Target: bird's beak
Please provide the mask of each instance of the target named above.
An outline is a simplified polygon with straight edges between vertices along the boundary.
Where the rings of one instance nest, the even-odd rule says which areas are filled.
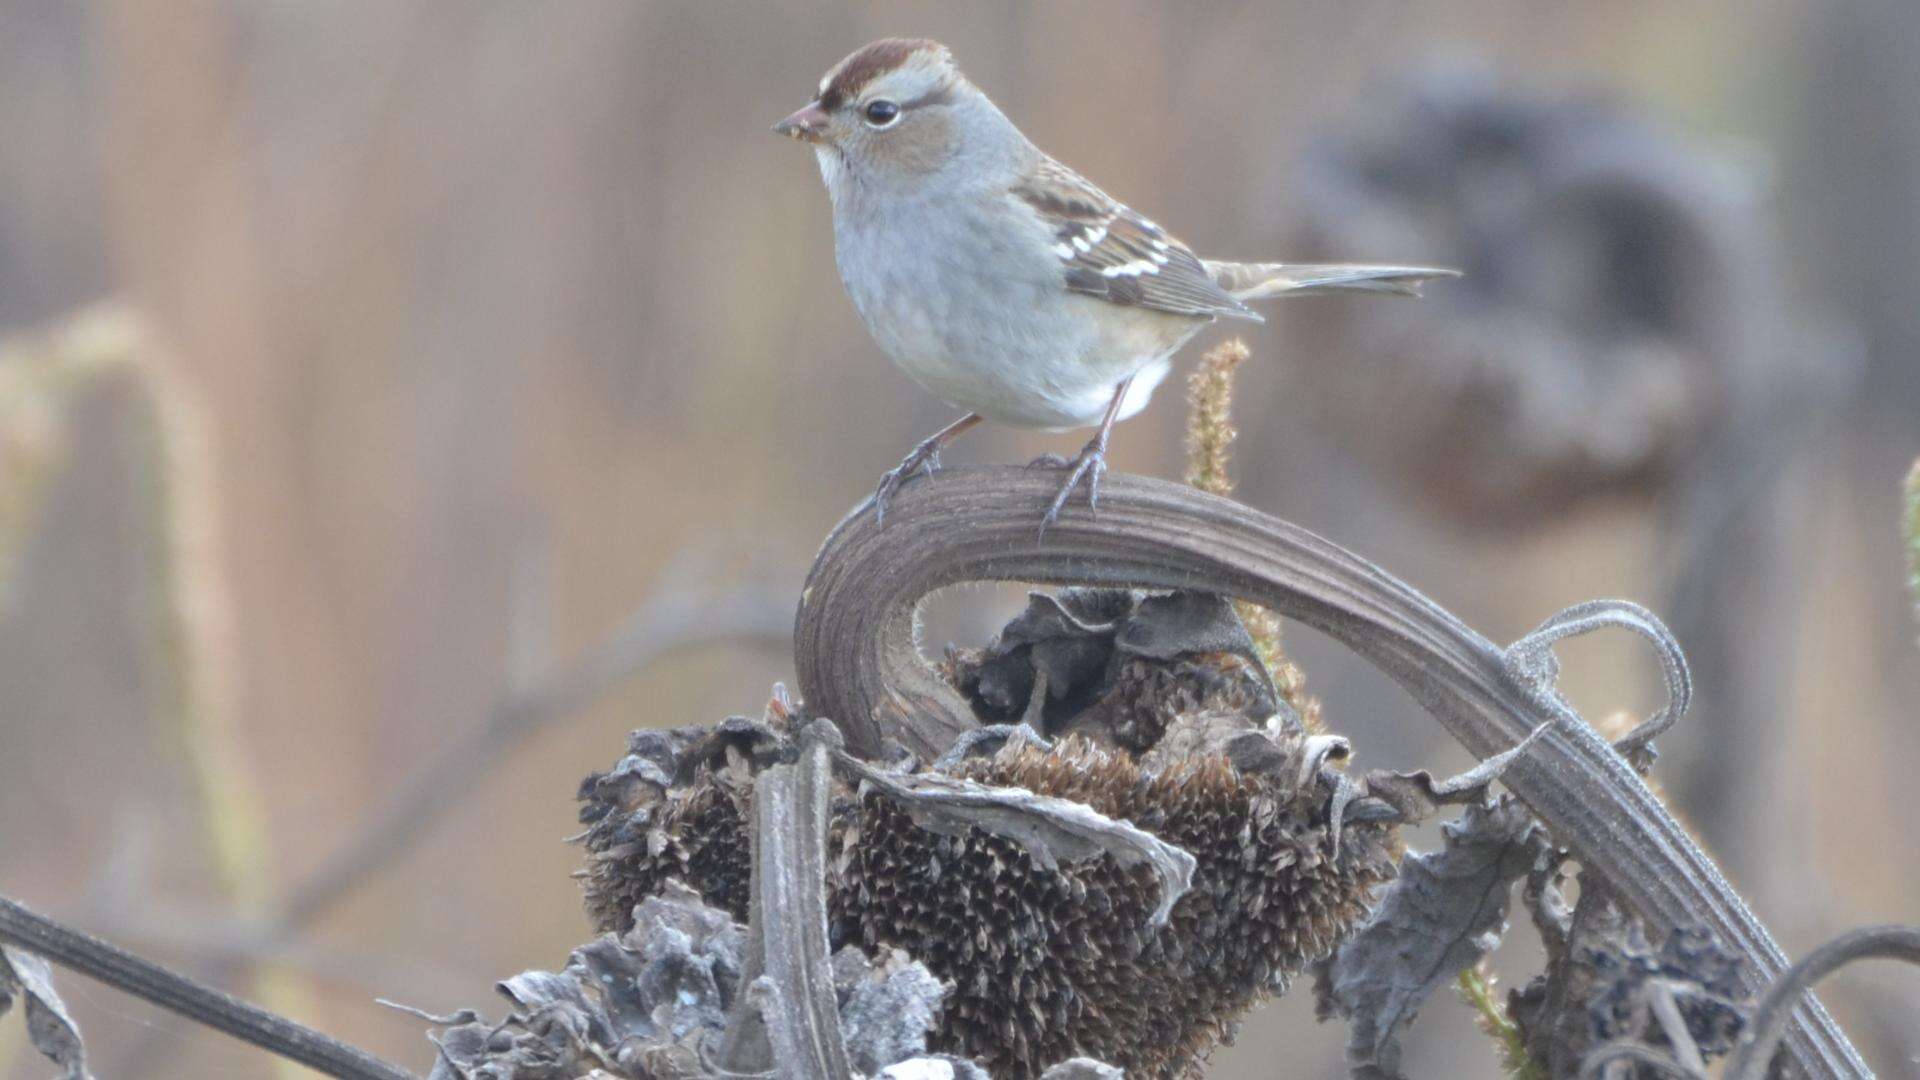
[[[771,127],[774,133],[810,143],[821,143],[824,139],[824,130],[829,116],[825,111],[816,100]]]

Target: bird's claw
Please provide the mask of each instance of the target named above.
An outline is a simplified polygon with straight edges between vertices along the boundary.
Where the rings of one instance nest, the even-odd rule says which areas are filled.
[[[941,446],[937,437],[922,441],[893,469],[884,474],[868,502],[874,507],[877,524],[883,525],[886,508],[899,489],[909,480],[918,475],[931,476],[941,468]]]
[[[1061,462],[1060,467],[1071,470],[1043,516],[1040,527],[1040,535],[1044,537],[1046,530],[1057,523],[1060,513],[1085,477],[1089,509],[1097,510],[1099,483],[1107,468],[1105,457],[1106,448],[1097,440],[1089,443],[1073,460]]]

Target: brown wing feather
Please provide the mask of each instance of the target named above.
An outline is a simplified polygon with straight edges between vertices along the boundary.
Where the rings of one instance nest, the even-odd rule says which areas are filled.
[[[1192,251],[1151,221],[1111,197],[1067,167],[1048,158],[1034,174],[1013,189],[1013,194],[1033,207],[1053,229],[1053,251],[1062,261],[1066,288],[1117,303],[1200,317],[1228,316],[1258,320],[1258,316],[1222,288]]]

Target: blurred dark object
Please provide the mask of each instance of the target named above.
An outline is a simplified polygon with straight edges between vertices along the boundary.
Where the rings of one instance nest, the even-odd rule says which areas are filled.
[[[1794,207],[1792,240],[1808,290],[1841,309],[1862,335],[1866,361],[1858,390],[1861,411],[1870,419],[1904,433],[1898,445],[1879,448],[1879,458],[1913,452],[1916,409],[1920,407],[1920,304],[1916,304],[1916,246],[1920,241],[1920,138],[1920,66],[1914,63],[1915,42],[1920,42],[1920,6],[1905,0],[1851,0],[1810,9],[1792,66],[1818,76],[1809,80],[1787,148],[1783,185]]]
[[[1644,925],[1618,908],[1601,884],[1585,878],[1579,905],[1570,913],[1558,912],[1557,925],[1541,925],[1543,911],[1535,906],[1534,915],[1548,949],[1547,972],[1510,994],[1509,1011],[1524,1033],[1531,1057],[1557,1076],[1575,1074],[1592,1047],[1627,1040],[1696,1065],[1726,1055],[1752,1016],[1754,995],[1742,983],[1740,958],[1702,928],[1677,928],[1658,945],[1649,942]],[[1641,1067],[1618,1075],[1649,1080],[1665,1073]]]
[[[1231,605],[1216,595],[1185,592],[1152,595],[1113,589],[1066,589],[1057,594],[1032,592],[1027,610],[1010,622],[992,644],[982,649],[949,649],[941,673],[961,691],[983,724],[1025,721],[1048,737],[1069,731],[1139,754],[1159,743],[1170,717],[1203,709],[1235,714],[1256,725],[1280,713],[1287,731],[1301,731],[1300,719],[1279,697],[1247,631]]]
[[[1518,92],[1477,71],[1450,70],[1415,80],[1394,106],[1361,114],[1305,150],[1296,185],[1301,231],[1289,248],[1296,253],[1410,251],[1456,263],[1466,274],[1415,305],[1316,304],[1297,315],[1307,358],[1299,388],[1319,400],[1327,434],[1384,469],[1434,511],[1477,527],[1568,510],[1599,496],[1656,493],[1666,487],[1768,390],[1772,337],[1760,334],[1777,301],[1747,183],[1734,170],[1625,106],[1596,97]]]
[[[1860,367],[1852,338],[1790,298],[1769,209],[1751,172],[1623,102],[1593,91],[1542,93],[1507,86],[1482,70],[1453,68],[1413,79],[1387,108],[1366,113],[1308,147],[1298,173],[1299,253],[1396,251],[1458,264],[1466,274],[1416,305],[1347,306],[1330,301],[1299,309],[1303,373],[1293,389],[1313,399],[1327,437],[1369,463],[1431,514],[1478,533],[1542,527],[1603,503],[1630,500],[1655,517],[1661,601],[1698,672],[1706,738],[1681,749],[1671,781],[1689,818],[1740,879],[1769,894],[1768,843],[1785,811],[1757,778],[1784,774],[1795,562],[1805,558],[1806,505],[1788,466],[1844,404]]]

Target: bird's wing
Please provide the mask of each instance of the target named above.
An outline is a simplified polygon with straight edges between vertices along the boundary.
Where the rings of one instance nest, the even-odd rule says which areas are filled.
[[[1046,158],[1038,169],[1012,189],[1012,194],[1032,207],[1053,231],[1052,251],[1062,262],[1067,288],[1112,302],[1198,317],[1228,316],[1260,321],[1260,317],[1224,289],[1191,250],[1148,219],[1113,198],[1063,164]]]

